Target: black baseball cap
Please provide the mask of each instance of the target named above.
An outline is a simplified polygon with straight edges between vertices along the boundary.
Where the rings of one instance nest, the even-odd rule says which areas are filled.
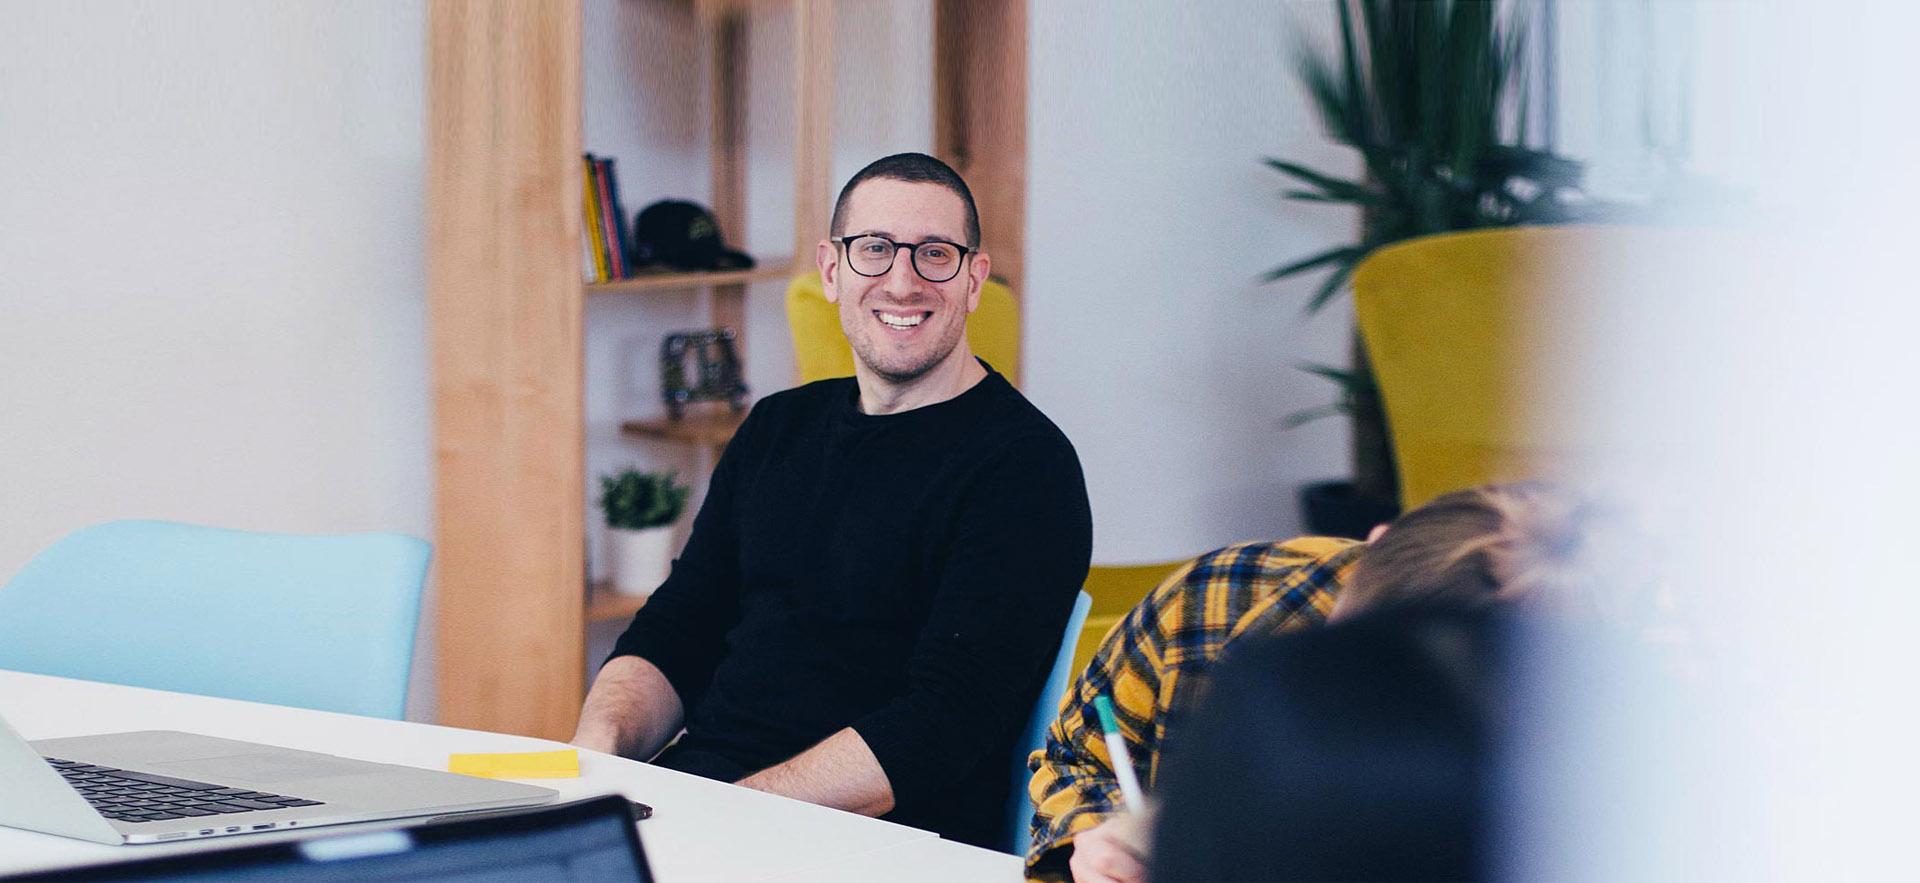
[[[752,268],[755,264],[750,256],[726,246],[715,218],[706,208],[692,202],[677,200],[663,200],[649,205],[636,216],[634,227],[635,263],[639,266],[658,264],[685,270],[731,270]]]

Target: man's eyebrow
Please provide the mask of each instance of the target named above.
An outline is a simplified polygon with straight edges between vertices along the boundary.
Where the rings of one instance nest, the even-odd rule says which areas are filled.
[[[885,238],[891,241],[901,241],[888,231],[873,229],[868,229],[863,231],[845,234],[849,238],[864,236],[875,236]],[[950,238],[940,234],[935,234],[927,239],[923,240],[918,244],[924,244],[930,242],[939,242],[952,245],[961,245],[961,238]]]

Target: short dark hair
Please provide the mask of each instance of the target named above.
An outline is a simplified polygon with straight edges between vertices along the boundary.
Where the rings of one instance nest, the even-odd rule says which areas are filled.
[[[980,245],[980,227],[976,203],[966,182],[955,170],[941,160],[925,154],[909,152],[891,155],[874,161],[855,174],[841,190],[835,203],[830,223],[831,236],[844,235],[844,216],[851,193],[863,182],[877,178],[918,183],[931,183],[942,187],[959,196],[965,208],[966,246],[974,249]]]

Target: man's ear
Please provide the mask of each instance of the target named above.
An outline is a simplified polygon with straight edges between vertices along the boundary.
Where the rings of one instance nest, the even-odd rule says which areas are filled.
[[[990,256],[986,252],[982,251],[976,253],[969,262],[969,292],[967,302],[967,310],[970,314],[978,308],[984,283],[989,277],[991,266]]]
[[[838,276],[838,251],[831,242],[823,240],[816,246],[816,262],[822,281],[824,295],[828,302],[837,304],[838,298],[837,286]]]

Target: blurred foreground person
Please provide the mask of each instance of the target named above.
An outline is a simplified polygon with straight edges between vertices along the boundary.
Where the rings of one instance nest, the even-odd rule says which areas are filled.
[[[1680,727],[1683,709],[1695,706],[1664,651],[1638,632],[1547,614],[1521,603],[1482,608],[1405,605],[1296,634],[1253,637],[1230,650],[1174,725],[1180,739],[1162,763],[1147,877],[1156,883],[1239,881],[1620,879],[1604,866],[1568,866],[1553,859],[1570,844],[1679,869],[1672,809],[1684,802],[1676,787],[1634,774],[1650,763],[1699,763],[1702,742]],[[1679,880],[1713,876],[1700,865]]]
[[[1162,758],[1177,734],[1169,735],[1168,722],[1192,699],[1197,683],[1226,651],[1248,637],[1283,634],[1405,606],[1475,608],[1515,601],[1605,620],[1641,601],[1600,591],[1611,575],[1599,564],[1608,540],[1595,506],[1577,494],[1544,482],[1515,482],[1448,493],[1376,530],[1369,543],[1319,537],[1232,546],[1203,556],[1156,589],[1111,632],[1070,691],[1042,752],[1034,753],[1030,791],[1036,806],[1028,868],[1030,879],[1128,883],[1145,879],[1146,826],[1123,811],[1118,780],[1093,709],[1096,697],[1111,696],[1135,775],[1154,791]]]
[[[1483,611],[1406,609],[1291,635],[1250,639],[1230,652],[1209,678],[1163,764],[1151,853],[1152,881],[1350,880],[1462,880],[1486,878],[1484,850],[1491,761],[1491,707],[1502,690],[1501,617]]]

